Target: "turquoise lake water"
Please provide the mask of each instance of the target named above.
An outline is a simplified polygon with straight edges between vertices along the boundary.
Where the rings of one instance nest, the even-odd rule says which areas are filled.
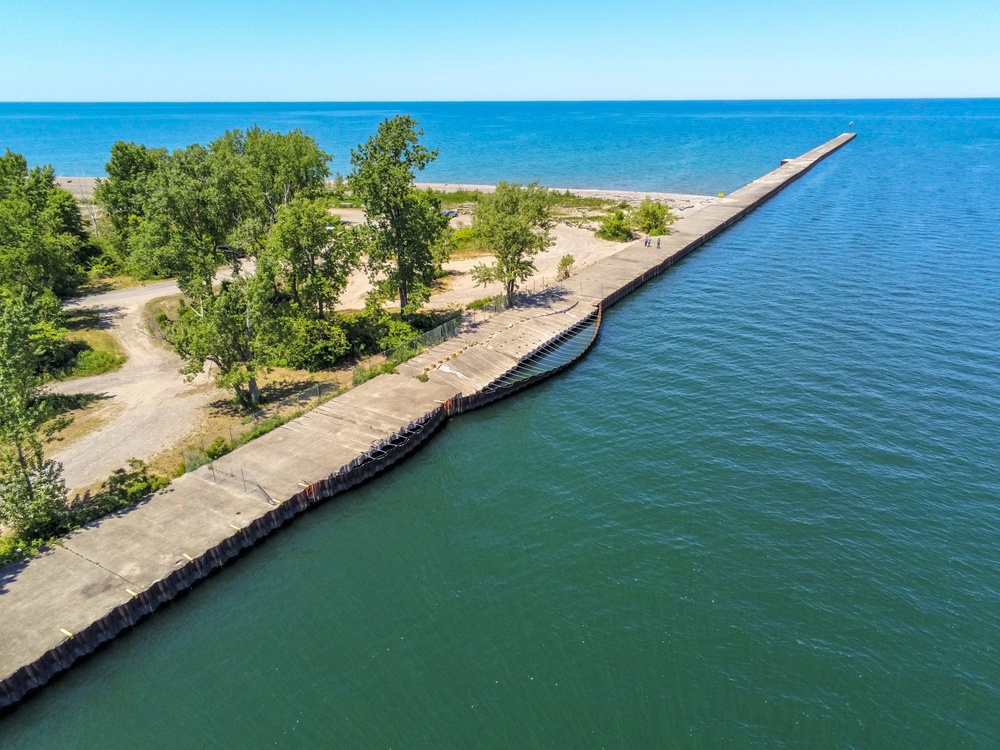
[[[593,350],[569,371],[515,397],[450,422],[426,448],[386,475],[308,514],[0,719],[0,746],[7,748],[309,747],[404,748],[1000,747],[1000,207],[1000,102],[992,101],[412,105],[443,153],[430,179],[478,181],[539,178],[549,184],[713,192],[732,189],[855,124],[860,137],[741,222],[608,312]],[[60,164],[71,107],[0,105],[0,144],[25,152],[31,130],[35,160]],[[170,146],[238,124],[239,107],[219,105],[209,119],[185,124]],[[299,122],[313,133],[315,110],[243,104],[267,126]],[[393,105],[371,106],[362,115],[343,115],[364,131]],[[95,156],[83,154],[80,173],[94,173]],[[38,114],[34,127],[17,119],[24,109]]]

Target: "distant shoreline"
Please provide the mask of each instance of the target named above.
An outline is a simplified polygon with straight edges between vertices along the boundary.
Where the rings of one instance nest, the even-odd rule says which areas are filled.
[[[718,197],[707,195],[642,191],[549,187],[562,193],[565,189],[574,194],[585,197],[592,197],[624,202],[636,205],[647,196],[669,205],[676,215],[680,216],[693,209],[699,209],[718,201]],[[55,176],[56,184],[70,192],[77,200],[91,200],[93,196],[98,177],[87,177]],[[490,193],[495,190],[495,185],[458,183],[417,182],[416,188],[430,188],[443,192],[454,192],[462,190],[469,190]]]

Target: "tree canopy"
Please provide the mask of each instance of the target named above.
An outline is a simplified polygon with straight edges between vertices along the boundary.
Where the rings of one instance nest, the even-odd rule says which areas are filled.
[[[492,265],[479,264],[473,268],[472,274],[477,283],[485,285],[492,282],[504,283],[508,303],[513,304],[518,281],[523,283],[536,269],[531,258],[552,243],[548,227],[549,217],[547,191],[534,183],[524,186],[514,183],[501,182],[494,193],[482,197],[478,202],[473,221],[473,228],[479,243],[492,251],[495,259]]]
[[[437,151],[428,149],[419,142],[423,132],[412,117],[401,115],[382,121],[375,135],[350,153],[354,170],[349,177],[349,184],[354,196],[364,207],[370,234],[367,256],[368,270],[377,294],[384,300],[398,294],[401,312],[412,312],[429,297],[431,285],[440,261],[434,250],[448,224],[436,195],[430,191],[417,191],[413,185],[415,173],[421,171],[437,157]]]
[[[90,249],[88,236],[83,227],[79,211],[71,194],[56,186],[51,166],[29,168],[23,156],[8,150],[0,159],[0,288],[34,299],[46,294],[66,295],[74,289],[78,280],[78,267]]]
[[[631,218],[633,226],[641,233],[654,236],[668,234],[667,224],[672,222],[676,219],[670,212],[667,206],[655,201],[648,194],[633,212]]]
[[[36,349],[33,342],[32,329],[39,316],[24,294],[13,296],[0,291],[0,523],[11,528],[15,534],[39,535],[56,523],[65,508],[66,489],[61,476],[61,465],[45,458],[39,432],[42,426],[52,415],[47,403],[42,397]]]

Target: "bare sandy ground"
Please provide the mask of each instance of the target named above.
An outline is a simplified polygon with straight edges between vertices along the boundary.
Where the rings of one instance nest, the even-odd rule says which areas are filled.
[[[615,253],[630,244],[610,242],[596,237],[593,231],[558,221],[551,230],[555,244],[533,258],[537,271],[521,287],[527,290],[538,289],[553,283],[560,259],[568,254],[574,257],[573,274],[597,261]],[[446,281],[447,290],[432,296],[428,306],[435,308],[444,308],[465,305],[477,299],[499,295],[503,290],[502,285],[476,286],[470,274],[472,268],[479,263],[490,263],[489,255],[476,259],[465,259],[445,263],[444,268],[449,274]],[[605,199],[637,205],[647,196],[666,204],[678,218],[689,215],[720,200],[715,196],[624,191],[569,189],[574,194]],[[358,309],[364,307],[364,298],[372,287],[363,271],[354,271],[340,302],[343,309]],[[495,186],[474,184],[442,183],[416,183],[419,188],[431,188],[444,192],[454,192],[460,190],[474,190],[489,193],[494,192]],[[363,209],[340,208],[333,211],[345,222],[355,224],[366,220]],[[471,224],[472,218],[470,214],[461,214],[450,222],[455,229]]]
[[[76,299],[66,304],[66,308],[91,308],[99,311],[103,325],[118,338],[128,358],[122,368],[116,372],[58,383],[50,387],[54,392],[98,394],[112,401],[118,413],[116,417],[83,439],[64,447],[56,443],[49,455],[63,464],[67,487],[78,489],[103,480],[133,457],[147,459],[178,444],[196,425],[199,411],[222,393],[214,387],[210,378],[203,374],[188,383],[180,372],[181,358],[153,339],[146,326],[142,308],[151,300],[179,293],[175,281],[164,281],[145,286],[113,291]]]
[[[720,200],[714,196],[656,192],[569,188],[556,187],[551,189],[560,192],[568,191],[578,196],[599,198],[619,202],[625,202],[633,206],[638,205],[647,195],[655,200],[666,204],[679,219]],[[415,183],[418,188],[430,188],[443,192],[453,192],[465,190],[491,193],[495,191],[495,186],[490,185],[459,183],[431,183]]]
[[[152,300],[179,293],[175,282],[165,281],[149,285],[113,291],[70,301],[66,307],[99,309],[104,326],[118,338],[129,360],[118,372],[56,384],[52,390],[63,393],[97,393],[112,401],[117,415],[82,440],[50,451],[51,458],[62,462],[68,487],[78,489],[102,480],[134,458],[148,459],[166,450],[178,449],[186,436],[195,430],[208,404],[229,394],[215,388],[210,377],[204,373],[189,383],[180,372],[182,360],[151,337],[144,316],[144,306]],[[566,253],[574,256],[574,273],[628,245],[596,239],[592,231],[560,222],[555,224],[551,234],[556,243],[535,257],[536,273],[523,285],[528,291],[553,283],[559,261]],[[499,295],[503,291],[500,283],[485,288],[474,284],[469,273],[475,264],[489,261],[488,257],[447,262],[444,289],[431,297],[430,306],[437,308],[455,308],[481,298]],[[714,197],[651,193],[651,197],[666,202],[677,216],[688,215],[718,200]],[[353,273],[337,307],[341,309],[362,309],[370,284],[363,271]],[[575,193],[637,204],[648,193],[620,191],[570,190]],[[82,201],[92,196],[95,179],[59,177],[58,181]],[[447,191],[462,189],[493,191],[493,186],[425,183],[421,186]],[[336,209],[336,213],[349,223],[364,222],[364,212],[359,209]],[[470,215],[460,215],[451,221],[456,228],[471,223]]]

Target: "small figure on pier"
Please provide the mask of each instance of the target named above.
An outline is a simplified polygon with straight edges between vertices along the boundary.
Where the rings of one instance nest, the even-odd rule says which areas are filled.
[[[657,240],[657,244],[656,245],[657,249],[660,249],[660,239],[658,236]]]

